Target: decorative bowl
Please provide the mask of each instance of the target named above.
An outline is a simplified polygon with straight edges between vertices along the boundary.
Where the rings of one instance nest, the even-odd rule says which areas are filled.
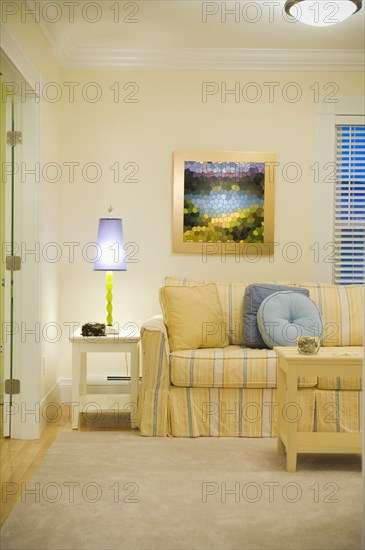
[[[299,353],[309,355],[318,353],[320,346],[320,338],[316,336],[300,336],[302,337],[297,337],[297,348]]]

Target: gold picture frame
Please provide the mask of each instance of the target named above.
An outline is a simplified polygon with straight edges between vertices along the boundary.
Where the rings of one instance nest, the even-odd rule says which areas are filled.
[[[274,216],[276,155],[272,152],[229,152],[175,151],[174,156],[173,223],[173,251],[179,253],[206,254],[272,255],[274,246]]]

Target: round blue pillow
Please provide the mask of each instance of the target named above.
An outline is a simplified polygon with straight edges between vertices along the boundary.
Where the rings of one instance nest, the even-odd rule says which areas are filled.
[[[297,336],[316,336],[321,337],[323,332],[323,323],[321,314],[315,303],[309,298],[301,294],[291,291],[281,291],[268,296],[261,304],[258,310],[257,319],[259,330],[264,341],[269,348],[276,346],[295,346]]]

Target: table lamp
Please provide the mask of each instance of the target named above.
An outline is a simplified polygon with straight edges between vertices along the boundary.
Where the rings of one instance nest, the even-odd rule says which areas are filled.
[[[122,222],[121,218],[115,218],[111,217],[99,219],[97,239],[97,254],[94,263],[94,270],[99,271],[106,271],[106,295],[107,303],[106,334],[118,333],[118,329],[113,326],[113,311],[112,300],[113,296],[112,292],[113,286],[113,271],[126,271]],[[114,210],[110,207],[108,210],[110,214]]]

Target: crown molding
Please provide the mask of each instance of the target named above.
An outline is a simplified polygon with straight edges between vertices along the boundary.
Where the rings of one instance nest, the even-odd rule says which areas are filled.
[[[66,68],[110,69],[127,70],[167,70],[234,70],[259,71],[362,71],[365,63],[365,56],[363,51],[315,50],[282,50],[260,49],[251,50],[239,49],[187,49],[165,50],[149,50],[80,48],[76,48],[61,57],[61,64]]]
[[[334,71],[362,71],[365,63],[365,53],[361,50],[342,50],[274,49],[184,48],[178,49],[142,49],[83,47],[76,47],[65,33],[51,31],[48,24],[40,22],[39,25],[58,58],[62,67],[72,69],[149,70],[234,70],[257,71],[319,71],[323,72]]]

